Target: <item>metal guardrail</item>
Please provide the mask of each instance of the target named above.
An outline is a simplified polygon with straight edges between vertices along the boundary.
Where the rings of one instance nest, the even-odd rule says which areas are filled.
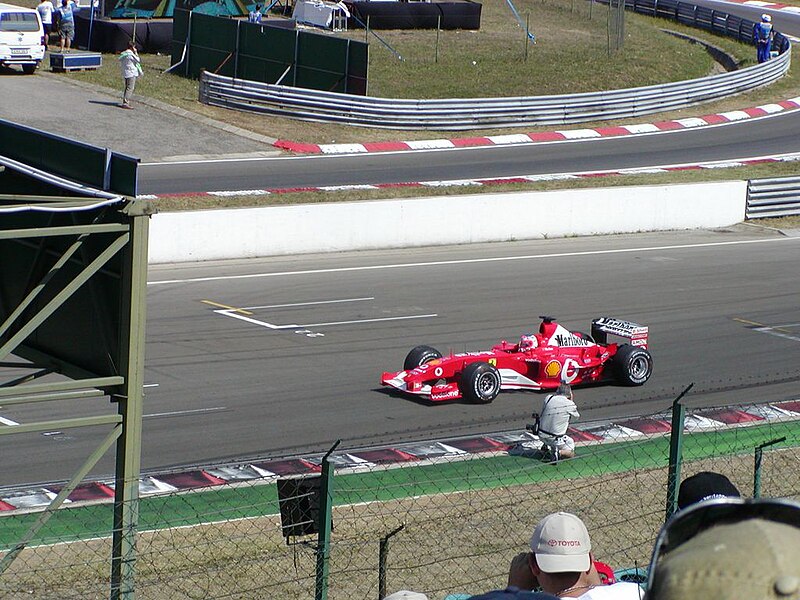
[[[746,210],[746,219],[800,215],[800,176],[791,177],[749,180]]]
[[[203,72],[200,77],[199,98],[202,103],[262,114],[386,129],[416,129],[461,130],[540,125],[562,125],[593,121],[627,118],[682,108],[744,92],[772,83],[784,75],[790,67],[791,47],[786,37],[776,34],[776,45],[782,54],[772,60],[743,69],[693,80],[629,89],[550,96],[458,99],[399,99],[357,96],[247,81]],[[663,17],[740,39],[751,39],[754,22],[718,11],[673,0],[637,0],[627,5],[638,12]]]

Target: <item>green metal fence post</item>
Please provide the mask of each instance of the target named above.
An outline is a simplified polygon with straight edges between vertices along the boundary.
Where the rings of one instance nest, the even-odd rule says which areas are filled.
[[[683,396],[693,387],[693,382],[673,401],[672,410],[670,445],[668,471],[667,490],[666,509],[665,520],[669,518],[677,509],[677,492],[680,480],[681,473],[682,451],[682,442],[685,417],[685,407],[679,403]]]
[[[118,413],[122,418],[122,433],[117,441],[113,533],[112,538],[111,585],[110,600],[131,600],[135,599],[136,542],[139,513],[139,483],[141,468],[141,458],[145,341],[147,262],[149,219],[153,208],[143,201],[134,201],[129,208],[129,216],[133,217],[130,246],[125,259],[125,270],[130,273],[123,296],[130,299],[122,316],[124,320],[122,329],[127,347],[120,370],[125,376],[125,382],[120,391],[111,396],[118,405]]]
[[[316,573],[315,600],[327,600],[329,567],[330,541],[332,522],[333,465],[329,462],[329,457],[342,440],[337,440],[322,459],[322,467],[320,489],[320,500],[318,530],[318,540],[316,552]]]
[[[388,553],[389,539],[404,529],[405,525],[401,524],[381,539],[379,547],[379,600],[383,600],[386,595],[387,586],[386,585],[386,565],[388,557]]]
[[[756,447],[754,453],[754,469],[753,498],[759,498],[761,494],[761,474],[763,451],[766,447],[786,441],[786,436],[766,442]]]

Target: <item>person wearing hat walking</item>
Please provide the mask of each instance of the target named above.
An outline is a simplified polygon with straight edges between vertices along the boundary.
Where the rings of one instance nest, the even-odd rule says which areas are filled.
[[[757,57],[758,63],[763,63],[770,59],[772,42],[774,35],[771,21],[772,19],[770,15],[765,13],[761,17],[761,22],[754,24],[753,36],[753,40],[757,48]]]
[[[123,100],[122,101],[121,108],[131,109],[133,108],[130,103],[131,97],[135,88],[136,79],[143,74],[140,58],[136,49],[135,41],[131,39],[127,47],[119,56],[120,65],[124,82]]]

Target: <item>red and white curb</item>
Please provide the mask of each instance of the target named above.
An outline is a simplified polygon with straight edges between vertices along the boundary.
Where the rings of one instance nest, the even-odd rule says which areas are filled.
[[[359,190],[375,190],[412,187],[418,188],[465,187],[474,186],[479,187],[496,185],[590,178],[624,175],[638,175],[674,172],[679,171],[730,168],[769,163],[800,161],[800,152],[776,156],[756,157],[699,163],[585,172],[509,176],[510,177],[428,181],[422,182],[402,182],[394,183],[286,188],[194,192],[137,196],[137,198],[147,200],[166,199],[172,197],[196,196],[221,197],[257,196],[304,192],[329,192]]]
[[[278,140],[273,145],[278,148],[301,154],[351,154],[440,149],[450,149],[489,146],[509,146],[513,145],[647,134],[662,133],[685,129],[729,123],[771,115],[800,108],[800,97],[744,109],[703,116],[651,123],[635,124],[587,129],[561,130],[543,132],[510,134],[462,138],[406,141],[372,142],[340,144],[315,144]]]
[[[427,462],[465,460],[475,456],[514,452],[516,448],[534,447],[539,444],[538,438],[527,431],[433,441],[404,443],[382,448],[332,454],[330,459],[338,471],[383,468],[423,461]],[[299,458],[291,458],[196,469],[143,477],[139,484],[140,497],[206,488],[250,480],[273,481],[281,477],[309,475],[320,472],[323,454]],[[687,413],[684,430],[691,432],[766,424],[771,421],[791,421],[800,419],[800,400],[752,406],[701,409]],[[670,415],[666,414],[624,419],[612,422],[589,422],[568,430],[577,445],[608,443],[668,434],[671,430]],[[0,512],[40,508],[50,503],[60,490],[56,485],[8,492],[0,498]],[[111,502],[114,497],[113,482],[89,482],[78,486],[69,496],[67,502]]]
[[[800,6],[754,0],[725,0],[726,3],[737,4],[762,9],[800,14]]]

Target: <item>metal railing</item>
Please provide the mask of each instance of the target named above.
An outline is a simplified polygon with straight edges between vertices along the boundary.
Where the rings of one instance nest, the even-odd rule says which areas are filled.
[[[748,189],[746,211],[746,219],[800,215],[800,176],[794,177],[775,178],[751,180],[748,181]]]
[[[697,79],[637,88],[576,94],[526,97],[453,99],[403,99],[363,97],[262,83],[221,76],[203,72],[200,77],[199,100],[206,104],[269,115],[387,129],[416,129],[461,130],[540,125],[560,125],[625,118],[678,109],[744,92],[772,83],[784,75],[790,67],[791,46],[784,36],[776,34],[776,46],[781,53],[775,59],[743,69]],[[679,22],[743,40],[752,38],[753,22],[718,11],[672,0],[637,2],[627,5],[636,12],[670,18]]]

